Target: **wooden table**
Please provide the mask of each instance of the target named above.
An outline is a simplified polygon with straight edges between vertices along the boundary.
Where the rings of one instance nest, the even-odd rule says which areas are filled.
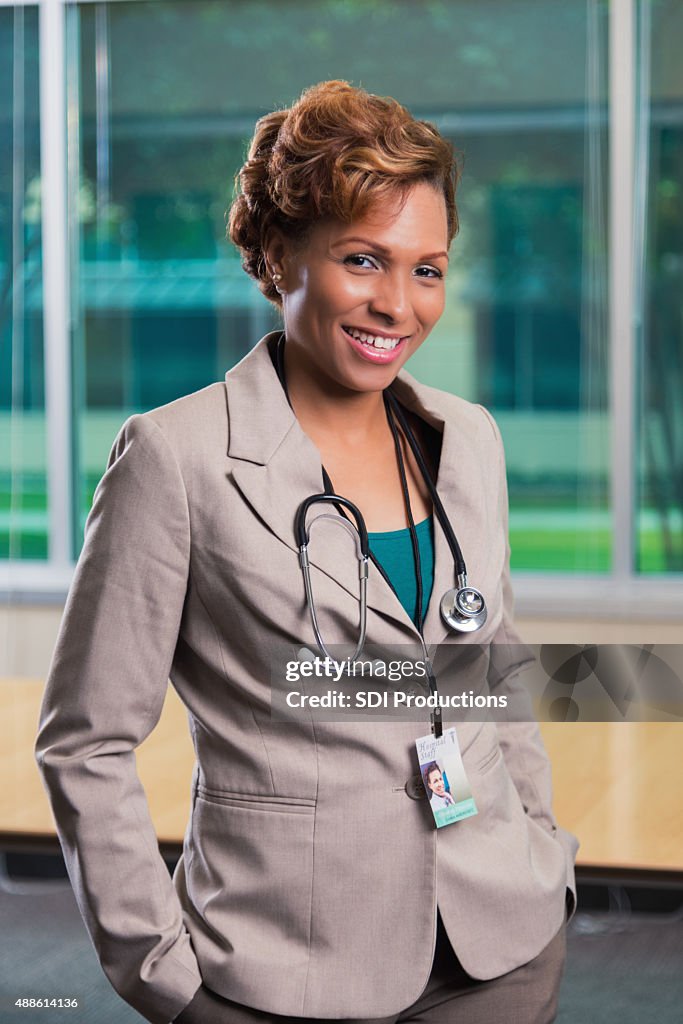
[[[683,723],[600,723],[543,724],[541,728],[552,761],[555,786],[555,810],[559,822],[582,839],[577,865],[596,870],[678,872],[683,876],[683,798],[680,792],[683,772]],[[0,790],[0,845],[55,844],[55,831],[52,815],[32,753],[43,686],[42,680],[0,680],[2,786]],[[148,796],[151,813],[161,843],[173,848],[181,843],[188,814],[193,753],[188,731],[186,712],[170,686],[160,723],[137,753],[138,769]]]

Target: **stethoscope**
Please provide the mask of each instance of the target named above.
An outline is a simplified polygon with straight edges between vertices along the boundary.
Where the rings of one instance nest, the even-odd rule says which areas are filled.
[[[445,624],[456,633],[468,633],[478,631],[487,620],[486,602],[481,592],[468,584],[467,571],[463,554],[414,434],[397,399],[390,390],[385,390],[384,397],[388,421],[393,434],[411,531],[416,565],[416,578],[418,594],[418,627],[426,662],[429,664],[422,628],[422,598],[418,551],[401,448],[395,421],[399,424],[407,440],[429,492],[436,515],[446,538],[454,560],[456,585],[444,594],[440,602],[440,613]],[[334,662],[336,658],[329,651],[323,639],[317,617],[311,579],[308,551],[311,526],[321,520],[337,523],[350,532],[355,540],[359,577],[359,598],[360,616],[358,641],[349,661],[354,662],[361,653],[365,642],[367,623],[367,583],[371,556],[366,525],[362,514],[355,504],[334,492],[329,476],[323,468],[324,493],[311,495],[302,501],[296,514],[295,531],[307,602],[314,634],[320,651]],[[277,342],[276,371],[289,402],[284,371],[284,333]],[[332,504],[338,513],[324,513],[316,517],[307,528],[306,521],[308,510],[318,504]],[[428,671],[431,691],[436,692],[436,678]],[[350,513],[356,525],[343,513],[342,508]],[[380,565],[374,562],[378,569],[391,585]],[[435,733],[440,736],[440,724]]]

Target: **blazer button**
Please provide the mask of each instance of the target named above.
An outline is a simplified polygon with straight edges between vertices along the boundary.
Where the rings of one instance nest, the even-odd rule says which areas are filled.
[[[426,795],[421,775],[417,774],[408,779],[405,785],[405,791],[410,798],[414,800],[424,799]]]

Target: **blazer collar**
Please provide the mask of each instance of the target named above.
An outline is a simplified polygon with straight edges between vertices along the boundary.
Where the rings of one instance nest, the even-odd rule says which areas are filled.
[[[267,342],[276,335],[266,335],[226,376],[229,429],[228,457],[233,461],[232,478],[263,522],[293,551],[298,551],[295,535],[295,519],[299,504],[311,494],[324,492],[319,451],[300,426],[289,405],[270,358]],[[403,405],[444,433],[437,484],[440,496],[466,558],[478,510],[467,507],[467,490],[458,479],[458,465],[466,461],[471,445],[462,443],[477,434],[473,424],[461,416],[455,429],[443,406],[453,397],[421,384],[402,369],[391,387]],[[327,523],[311,531],[309,560],[357,600],[358,594],[358,574],[353,541],[347,531]],[[441,619],[439,606],[442,594],[454,585],[454,559],[435,516],[435,564],[432,596],[424,626],[424,634],[428,644],[441,643],[448,632]],[[368,586],[368,606],[393,620],[406,632],[406,641],[414,642],[418,632],[407,613],[376,567],[371,565]],[[332,506],[314,506],[307,519],[309,526],[319,514],[333,511]],[[472,526],[465,529],[468,518]]]

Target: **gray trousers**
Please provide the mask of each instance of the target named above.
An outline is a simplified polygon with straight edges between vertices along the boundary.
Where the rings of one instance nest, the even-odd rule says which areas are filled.
[[[428,985],[415,1003],[396,1015],[371,1021],[345,1019],[344,1024],[549,1024],[556,1018],[559,989],[566,956],[566,928],[565,924],[542,952],[530,962],[504,975],[488,981],[476,981],[466,974],[454,953],[439,916],[435,956]],[[219,996],[202,986],[193,1000],[177,1018],[174,1024],[313,1024],[313,1019],[278,1015],[248,1008]],[[338,1021],[327,1020],[320,1024],[343,1024]]]

